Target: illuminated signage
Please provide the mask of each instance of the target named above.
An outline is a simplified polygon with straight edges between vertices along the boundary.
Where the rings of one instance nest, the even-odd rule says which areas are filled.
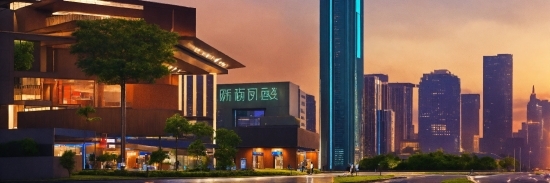
[[[278,100],[278,89],[275,87],[251,87],[247,88],[225,89],[219,89],[219,102],[229,102],[234,101],[238,102],[253,101],[265,101]]]
[[[106,139],[106,142],[109,143],[115,143],[115,139]]]

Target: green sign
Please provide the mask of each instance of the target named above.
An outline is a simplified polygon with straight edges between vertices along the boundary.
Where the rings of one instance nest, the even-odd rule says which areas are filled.
[[[278,100],[278,95],[277,88],[275,87],[259,87],[261,88],[255,87],[250,87],[248,88],[223,89],[219,89],[219,101],[222,102],[229,102],[234,101],[238,102],[253,101],[263,101]]]

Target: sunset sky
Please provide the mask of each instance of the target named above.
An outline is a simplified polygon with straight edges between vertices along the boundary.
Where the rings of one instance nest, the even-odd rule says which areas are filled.
[[[514,131],[518,131],[521,122],[526,120],[526,107],[531,91],[531,86],[535,84],[537,96],[542,99],[550,99],[550,1],[544,0],[525,1],[521,0],[412,0],[408,1],[396,0],[365,0],[364,19],[364,37],[365,73],[388,73],[391,82],[405,82],[418,83],[423,73],[428,73],[436,69],[447,69],[460,78],[463,93],[482,93],[482,56],[504,53],[514,54]],[[302,90],[316,96],[318,101],[319,88],[319,0],[278,0],[274,1],[256,0],[150,0],[171,4],[193,7],[197,9],[197,37],[244,64],[247,68],[230,70],[229,75],[219,76],[219,83],[290,81],[299,85]]]

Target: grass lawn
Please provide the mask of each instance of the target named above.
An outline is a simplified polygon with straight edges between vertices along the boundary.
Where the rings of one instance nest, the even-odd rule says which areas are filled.
[[[389,178],[395,177],[392,175],[384,175],[382,176],[352,176],[338,177],[334,177],[334,183],[356,183],[371,182],[379,180],[391,179]]]
[[[442,181],[442,183],[471,183],[473,182],[464,177],[460,178],[455,178]]]
[[[140,177],[122,176],[118,176],[100,175],[71,175],[71,177],[66,178],[56,179],[54,180],[65,181],[72,181],[91,180],[133,180],[142,179],[146,179],[148,178]]]

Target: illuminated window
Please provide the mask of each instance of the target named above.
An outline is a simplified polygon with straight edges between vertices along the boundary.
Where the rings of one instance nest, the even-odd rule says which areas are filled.
[[[68,2],[73,2],[87,4],[92,4],[106,6],[116,7],[123,8],[134,9],[143,10],[143,6],[139,5],[130,4],[113,2],[100,0],[64,0]]]

